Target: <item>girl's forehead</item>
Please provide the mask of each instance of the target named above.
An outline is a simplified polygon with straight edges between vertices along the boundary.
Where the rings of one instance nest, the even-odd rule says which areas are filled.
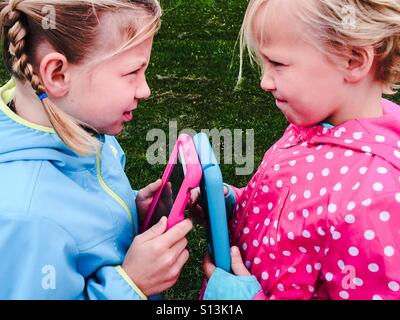
[[[101,17],[99,22],[96,43],[90,55],[91,60],[96,60],[105,57],[113,56],[117,51],[134,37],[145,25],[149,23],[150,18],[146,17],[137,17],[118,14],[112,13],[114,14],[105,14]],[[134,46],[140,46],[140,43],[145,41],[147,39],[144,38]]]
[[[254,39],[259,46],[265,45],[288,44],[286,45],[292,44],[301,39],[301,31],[303,27],[301,22],[295,13],[296,7],[295,1],[281,0],[269,0],[262,3],[257,9],[252,21],[252,32],[254,36]]]
[[[138,69],[149,65],[151,53],[153,40],[153,36],[150,37],[131,47],[128,47],[120,52],[116,53],[115,55],[109,56],[105,59],[101,61],[98,65],[112,70],[127,70],[131,68],[135,68]]]
[[[101,49],[105,51],[109,51],[117,49],[117,47],[123,44],[123,42],[129,40],[129,37],[132,37],[134,32],[138,27],[136,22],[133,18],[129,19],[125,16],[121,14],[117,14],[113,13],[108,14],[106,13],[100,18],[98,27],[97,46]]]

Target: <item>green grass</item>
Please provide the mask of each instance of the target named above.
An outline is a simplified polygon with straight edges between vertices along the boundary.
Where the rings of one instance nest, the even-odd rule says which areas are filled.
[[[127,173],[134,187],[139,188],[160,177],[165,166],[151,166],[146,162],[145,151],[153,143],[145,140],[146,133],[153,128],[162,128],[168,134],[168,122],[174,120],[178,121],[178,129],[191,128],[197,131],[204,129],[254,129],[255,139],[255,168],[258,166],[266,150],[279,138],[288,123],[275,106],[271,95],[266,94],[259,88],[259,74],[246,63],[245,68],[245,79],[239,91],[234,91],[238,72],[238,49],[236,43],[247,1],[243,0],[162,0],[161,4],[164,10],[164,14],[161,29],[155,40],[151,64],[148,71],[148,80],[153,93],[151,98],[142,104],[120,139],[127,154]],[[185,267],[177,284],[165,293],[165,299],[197,299],[202,281],[202,260],[206,247],[203,230],[198,226],[189,236],[190,259]],[[236,166],[221,164],[221,168],[225,181],[238,186],[244,185],[251,176],[236,176],[235,171]],[[396,95],[395,100],[400,101],[400,96]]]
[[[163,171],[165,165],[149,165],[146,159],[146,151],[154,142],[146,140],[146,135],[149,130],[156,128],[164,129],[168,137],[168,121],[178,121],[178,130],[189,128],[199,131],[203,129],[254,129],[255,141],[254,166],[258,166],[264,153],[281,135],[287,123],[274,104],[272,97],[260,90],[258,73],[250,68],[249,64],[245,65],[245,79],[239,91],[234,91],[238,70],[238,50],[235,46],[246,5],[248,0],[161,0],[164,13],[161,29],[155,40],[151,64],[148,70],[148,79],[152,92],[151,98],[140,104],[139,108],[134,114],[134,119],[119,137],[120,142],[126,152],[127,158],[126,172],[134,188],[138,189],[159,178]],[[176,286],[165,293],[165,299],[197,299],[203,277],[201,268],[203,255],[206,250],[203,229],[197,226],[189,236],[190,259],[184,269]],[[241,186],[249,180],[250,176],[239,176],[235,174],[236,165],[221,164],[224,180],[234,185]],[[0,70],[0,79],[3,83],[9,77],[2,66]],[[393,98],[399,102],[400,96]]]
[[[174,0],[161,1],[164,11],[161,29],[155,40],[152,57],[152,62],[148,70],[148,79],[152,92],[152,98],[141,104],[132,121],[119,139],[127,154],[127,173],[134,187],[139,188],[160,177],[164,168],[163,164],[151,166],[147,163],[145,154],[147,149],[153,142],[145,140],[146,133],[153,128],[164,129],[168,137],[168,121],[177,121],[179,130],[189,128],[199,131],[203,129],[254,129],[255,139],[255,167],[259,163],[265,151],[279,136],[286,125],[286,121],[273,105],[273,100],[260,90],[258,75],[247,66],[246,79],[240,91],[234,91],[238,70],[238,51],[235,46],[246,1]],[[176,286],[166,292],[164,298],[169,299],[198,299],[202,278],[202,261],[206,248],[204,230],[197,226],[189,237],[190,258],[184,269]],[[235,185],[244,185],[250,176],[236,176],[235,171],[236,165],[222,165],[224,179]]]
[[[153,142],[145,140],[146,133],[153,128],[163,129],[168,134],[168,121],[178,121],[178,130],[189,128],[199,131],[203,129],[254,129],[255,141],[255,168],[266,150],[280,135],[286,126],[286,121],[274,105],[273,99],[259,89],[259,75],[246,65],[245,80],[240,91],[234,91],[238,72],[238,50],[235,46],[246,4],[245,0],[221,0],[217,1],[207,0],[165,0],[161,2],[164,12],[161,30],[155,40],[152,56],[152,62],[148,70],[148,79],[152,92],[152,98],[141,104],[132,121],[119,139],[127,154],[127,173],[134,187],[139,188],[160,177],[165,167],[157,165],[151,166],[147,163],[145,155],[147,149]],[[190,259],[186,265],[177,284],[165,293],[165,299],[198,299],[199,292],[203,276],[202,271],[202,261],[206,248],[203,228],[197,227],[189,236]],[[235,171],[236,165],[221,165],[224,180],[236,185],[243,185],[249,180],[250,176],[236,176]]]

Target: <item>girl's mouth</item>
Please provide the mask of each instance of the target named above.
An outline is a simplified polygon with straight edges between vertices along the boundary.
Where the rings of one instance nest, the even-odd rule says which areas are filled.
[[[279,106],[286,103],[288,102],[285,100],[280,99],[276,98],[275,101],[276,105]]]
[[[124,120],[127,122],[132,120],[132,112],[130,111],[126,111],[128,112],[124,112],[123,115]]]

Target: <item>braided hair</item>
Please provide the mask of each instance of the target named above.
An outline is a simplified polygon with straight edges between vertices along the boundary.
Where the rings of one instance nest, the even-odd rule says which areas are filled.
[[[56,106],[46,94],[46,89],[42,82],[33,65],[34,49],[36,44],[42,41],[46,41],[57,51],[65,55],[70,64],[80,64],[95,46],[99,25],[99,15],[110,12],[132,16],[132,10],[144,12],[153,19],[143,29],[137,31],[124,47],[134,43],[135,37],[145,29],[147,34],[154,34],[159,28],[161,12],[158,0],[10,0],[8,1],[0,1],[0,23],[4,61],[7,69],[12,76],[24,83],[29,83],[41,102],[55,131],[63,142],[78,155],[90,155],[96,153],[100,147],[100,142],[95,136],[96,130],[89,125],[72,117]],[[51,4],[57,17],[57,29],[47,29],[42,27],[43,17],[42,9]]]

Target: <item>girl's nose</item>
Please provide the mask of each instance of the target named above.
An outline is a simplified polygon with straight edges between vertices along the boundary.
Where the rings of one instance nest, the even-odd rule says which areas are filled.
[[[277,89],[276,88],[273,78],[266,72],[264,72],[264,73],[261,80],[261,87],[264,91],[271,92]]]
[[[137,88],[136,93],[136,98],[140,100],[144,100],[148,98],[151,94],[151,91],[147,83],[146,79],[145,78],[139,88]]]

